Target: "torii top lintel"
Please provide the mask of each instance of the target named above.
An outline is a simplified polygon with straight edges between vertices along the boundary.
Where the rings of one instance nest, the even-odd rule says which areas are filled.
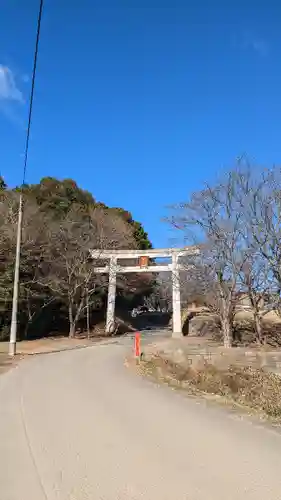
[[[200,253],[198,246],[188,246],[190,247],[178,248],[150,249],[148,250],[108,250],[96,249],[90,250],[91,257],[94,259],[109,259],[113,257],[120,259],[131,259],[138,258],[144,256],[151,258],[164,257],[170,257],[176,254],[178,257],[186,255],[196,255]]]

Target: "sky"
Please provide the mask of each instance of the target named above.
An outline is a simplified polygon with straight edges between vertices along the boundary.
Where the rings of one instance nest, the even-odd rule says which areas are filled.
[[[142,222],[155,248],[169,246],[177,237],[161,219],[167,215],[167,205],[187,200],[191,193],[202,188],[205,182],[214,183],[219,173],[234,166],[237,157],[246,154],[254,162],[267,166],[281,162],[280,120],[281,115],[281,7],[276,0],[185,0],[79,0],[45,0],[42,24],[29,155],[26,182],[35,183],[45,176],[75,179],[79,186],[92,192],[95,198],[111,206],[120,206],[132,212],[134,218]],[[39,0],[0,0],[0,173],[11,187],[22,182],[23,158]]]

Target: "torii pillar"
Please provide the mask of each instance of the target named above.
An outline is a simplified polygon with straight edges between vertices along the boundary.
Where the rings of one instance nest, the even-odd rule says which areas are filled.
[[[178,261],[178,254],[173,252],[172,257],[172,293],[173,315],[173,325],[172,336],[176,338],[182,337],[182,330],[181,311],[181,307],[180,284],[180,275]]]
[[[109,269],[109,273],[108,296],[107,304],[106,327],[106,333],[113,333],[115,324],[114,318],[115,314],[116,287],[117,260],[116,256],[111,256],[110,260]]]

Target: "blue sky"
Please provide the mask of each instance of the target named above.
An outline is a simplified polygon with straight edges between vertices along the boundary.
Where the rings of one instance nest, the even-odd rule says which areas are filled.
[[[199,189],[204,181],[213,182],[218,172],[233,165],[236,157],[246,152],[254,161],[267,165],[281,162],[280,124],[281,120],[281,7],[277,1],[203,0],[170,1],[81,0],[45,0],[39,56],[27,182],[38,182],[42,176],[66,177],[75,179],[80,186],[92,192],[95,198],[112,206],[121,206],[132,212],[134,217],[143,223],[155,246],[166,246],[173,235],[160,220],[166,213],[165,206],[186,199],[192,191]],[[21,183],[27,111],[37,15],[39,1],[0,0],[0,134],[1,156],[0,171],[9,185]]]

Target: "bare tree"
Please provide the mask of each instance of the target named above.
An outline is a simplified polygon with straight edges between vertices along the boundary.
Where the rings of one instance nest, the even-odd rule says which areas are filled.
[[[258,252],[250,254],[251,249],[249,249],[247,259],[244,263],[240,273],[241,284],[249,298],[250,306],[253,314],[256,340],[258,344],[262,344],[264,339],[262,325],[262,319],[269,311],[275,308],[276,303],[274,290],[275,288],[275,281],[273,277],[267,261],[260,256]]]
[[[144,305],[151,309],[164,312],[170,312],[172,308],[172,280],[170,275],[169,277],[169,273],[164,272],[160,273],[155,282],[152,293],[144,298]]]
[[[272,306],[281,314],[281,302],[280,298],[281,286],[281,174],[281,168],[274,167],[270,170],[263,171],[257,178],[249,168],[240,178],[240,192],[243,192],[245,203],[245,210],[243,214],[244,228],[244,237],[247,242],[249,266],[252,274],[258,276],[258,283],[253,282],[257,291],[261,285],[259,281],[263,280],[263,285],[267,294],[270,290]]]
[[[44,249],[47,243],[46,238],[46,228],[47,224],[45,215],[41,213],[39,208],[31,199],[25,200],[24,207],[24,215],[22,227],[21,257],[20,276],[19,299],[19,312],[22,317],[26,318],[25,325],[25,336],[31,324],[54,299],[50,297],[50,294],[45,294],[40,284],[40,266],[43,259]],[[0,210],[0,298],[3,311],[9,310],[12,297],[13,275],[13,271],[16,242],[17,220],[19,201],[19,192],[1,192]]]
[[[45,272],[45,284],[53,290],[60,297],[67,298],[69,323],[69,336],[74,337],[77,323],[85,309],[89,321],[89,308],[91,304],[91,296],[98,286],[100,288],[106,286],[106,277],[95,273],[93,263],[90,257],[90,250],[94,248],[104,249],[125,247],[134,241],[132,235],[125,223],[120,217],[109,215],[104,209],[96,208],[86,212],[82,211],[80,207],[73,206],[63,221],[54,221],[50,229],[49,273]]]
[[[190,201],[174,207],[170,222],[174,227],[183,231],[189,241],[193,236],[193,241],[204,243],[201,249],[201,255],[199,266],[202,288],[205,294],[208,305],[217,312],[220,319],[225,347],[231,347],[233,338],[233,321],[239,283],[239,274],[245,260],[245,244],[241,234],[241,218],[244,208],[242,204],[237,201],[236,191],[238,187],[236,172],[231,172],[223,183],[219,184],[213,188],[208,185],[204,191],[193,194]]]
[[[248,294],[250,304],[254,318],[256,339],[259,344],[263,341],[262,326],[262,317],[273,309],[281,312],[280,301],[281,279],[281,258],[280,245],[281,231],[280,227],[281,219],[281,171],[277,167],[257,174],[247,161],[242,168],[236,172],[236,187],[235,192],[236,202],[239,206],[244,208],[241,217],[241,234],[245,248],[245,259],[240,274],[241,286],[243,291]]]

